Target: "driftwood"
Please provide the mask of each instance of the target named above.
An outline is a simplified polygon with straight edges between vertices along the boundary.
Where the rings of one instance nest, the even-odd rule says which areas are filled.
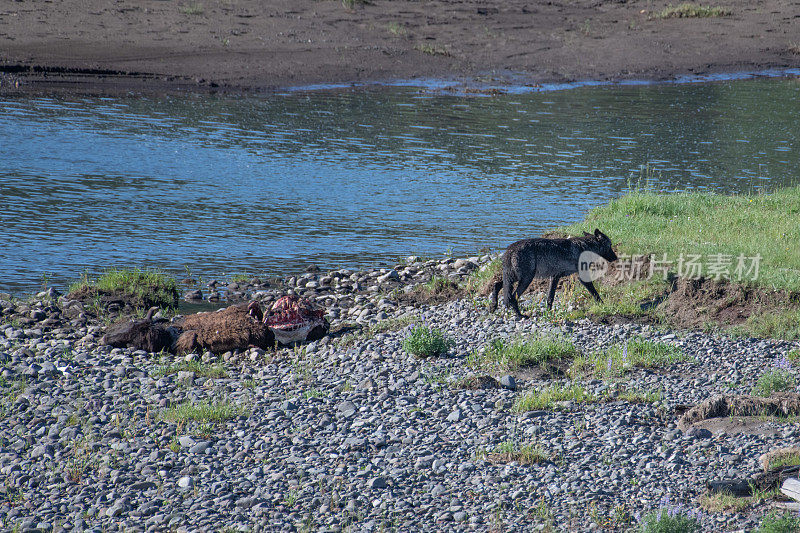
[[[685,412],[678,422],[678,427],[684,432],[695,423],[705,419],[735,416],[790,416],[800,414],[800,396],[796,393],[779,393],[767,398],[744,395],[724,395],[716,396],[704,401]]]
[[[800,501],[800,481],[796,478],[787,478],[783,483],[781,487],[781,492],[788,497],[796,501]]]

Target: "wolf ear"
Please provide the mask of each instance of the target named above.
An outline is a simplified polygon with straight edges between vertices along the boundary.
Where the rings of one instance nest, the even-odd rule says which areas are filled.
[[[600,238],[606,236],[597,228],[596,227],[594,234],[594,236]]]

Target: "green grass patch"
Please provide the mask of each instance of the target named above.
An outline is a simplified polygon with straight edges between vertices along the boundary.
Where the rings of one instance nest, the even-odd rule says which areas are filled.
[[[554,410],[560,407],[559,402],[565,402],[572,401],[579,404],[592,403],[598,401],[598,397],[589,393],[582,387],[576,384],[570,385],[564,385],[554,384],[546,388],[526,393],[522,396],[518,396],[513,405],[512,409],[516,412],[525,412],[535,410]]]
[[[163,418],[170,421],[183,422],[194,421],[220,423],[235,418],[246,413],[245,409],[226,400],[222,401],[211,401],[205,400],[198,403],[188,401],[169,409],[164,413]]]
[[[541,337],[521,338],[510,341],[499,339],[493,340],[481,355],[477,353],[468,357],[467,365],[476,370],[481,369],[512,370],[528,366],[541,365],[551,361],[578,356],[578,350],[571,341],[559,336],[539,336]]]
[[[179,296],[176,281],[161,271],[155,270],[133,268],[135,269],[110,269],[94,280],[89,278],[88,274],[84,274],[79,282],[72,284],[69,289],[69,296],[84,299],[95,297],[119,295],[129,300],[134,307],[145,308],[156,306],[166,309],[177,309]]]
[[[550,455],[539,444],[533,443],[522,445],[517,441],[510,439],[497,445],[493,450],[480,452],[478,455],[483,457],[488,461],[494,463],[506,463],[515,461],[523,465],[544,463],[550,461]]]
[[[682,3],[676,6],[671,5],[659,12],[653,14],[650,18],[655,19],[680,18],[699,18],[720,17],[730,15],[731,11],[721,7],[704,6],[699,4],[687,3]]]
[[[472,294],[478,294],[485,285],[493,278],[501,272],[502,266],[501,258],[497,258],[490,262],[473,271],[468,277],[466,281],[466,290]]]
[[[795,349],[790,350],[787,354],[787,360],[792,363],[796,363],[800,362],[800,349],[795,348]]]
[[[784,392],[793,390],[797,387],[797,382],[790,368],[786,367],[777,366],[767,370],[760,376],[752,390],[753,395],[764,397],[768,397],[777,392]]]
[[[587,374],[606,378],[619,377],[637,368],[656,368],[665,367],[680,361],[688,360],[680,348],[668,344],[640,338],[633,338],[626,342],[614,345],[607,349],[588,356],[580,356],[575,358],[568,372],[572,376]]]
[[[684,257],[683,270],[688,271],[687,262],[689,253],[700,255],[701,275],[708,275],[708,263],[722,258],[717,264],[727,265],[730,279],[734,281],[749,282],[761,287],[800,291],[800,251],[796,244],[800,239],[800,226],[796,222],[800,214],[800,187],[790,187],[763,194],[724,195],[703,192],[659,193],[647,189],[633,188],[625,195],[591,211],[584,222],[558,230],[573,235],[598,227],[615,241],[618,255],[656,254],[660,261],[665,253],[668,270],[681,274],[678,269],[680,257]],[[749,259],[760,255],[758,276],[753,280],[754,271],[749,271],[753,264]],[[740,255],[743,259],[742,271],[736,272]]]
[[[158,366],[151,374],[154,377],[159,377],[167,375],[175,374],[182,371],[188,371],[193,372],[199,377],[206,377],[214,379],[224,378],[229,377],[223,365],[219,364],[210,364],[197,361],[179,361],[172,364]]]
[[[422,325],[416,325],[412,329],[408,336],[403,340],[403,347],[405,351],[419,358],[425,358],[445,354],[455,343],[446,337],[442,331],[436,328],[432,328]]]
[[[797,513],[785,512],[781,513],[773,512],[765,516],[759,526],[753,533],[796,533],[800,532],[800,517]]]
[[[632,317],[654,315],[656,306],[667,292],[668,284],[661,278],[638,280],[610,287],[599,285],[598,290],[604,302],[598,302],[593,299],[589,302],[588,313],[595,316],[623,316]]]
[[[776,312],[753,314],[744,323],[728,328],[729,333],[739,336],[745,337],[772,338],[788,340],[796,340],[800,339],[800,310],[785,310]]]

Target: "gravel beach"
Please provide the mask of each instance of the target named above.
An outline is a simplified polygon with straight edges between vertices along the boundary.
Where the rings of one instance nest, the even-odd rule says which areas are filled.
[[[533,319],[517,321],[500,312],[490,316],[481,297],[433,304],[402,304],[402,295],[434,275],[460,281],[490,257],[455,260],[408,262],[393,269],[310,273],[287,280],[287,286],[325,306],[335,334],[314,343],[271,351],[251,349],[242,353],[167,355],[99,345],[106,326],[88,315],[81,305],[51,290],[26,301],[0,296],[0,356],[3,385],[0,426],[0,525],[20,531],[164,531],[628,531],[638,517],[663,505],[697,511],[705,531],[745,531],[755,527],[774,503],[766,500],[738,512],[716,513],[700,508],[706,480],[746,478],[759,470],[758,457],[773,448],[798,443],[798,425],[764,421],[754,433],[679,431],[676,406],[692,405],[719,393],[749,393],[759,376],[798,345],[790,342],[717,336],[696,331],[677,332],[640,324],[603,325],[586,320],[553,324],[536,311]],[[495,339],[561,334],[586,355],[636,337],[677,347],[684,357],[664,368],[635,368],[621,377],[546,375],[528,368],[488,373],[498,380],[476,390],[458,388],[462,378],[486,374],[469,363]],[[523,395],[555,383],[581,386],[594,401],[560,403],[553,409],[518,411],[513,408]],[[439,329],[453,342],[447,354],[423,360],[406,353],[402,343],[419,323]],[[492,453],[507,442],[536,445],[543,458],[532,464],[498,461]],[[246,296],[269,303],[286,288],[238,288]],[[645,401],[635,401],[621,391],[642,392]],[[205,420],[192,420],[189,413],[206,412]]]

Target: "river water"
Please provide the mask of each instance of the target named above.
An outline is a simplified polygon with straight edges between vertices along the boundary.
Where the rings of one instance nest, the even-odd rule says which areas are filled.
[[[582,219],[589,209],[623,193],[631,181],[643,179],[660,188],[745,192],[797,183],[800,89],[798,79],[762,79],[727,82],[638,86],[609,86],[489,97],[453,95],[407,87],[283,94],[260,98],[190,96],[183,98],[0,99],[0,291],[31,292],[46,280],[60,289],[86,271],[93,275],[112,266],[160,268],[181,278],[188,270],[207,279],[245,272],[269,277],[298,272],[311,263],[323,268],[389,266],[405,255],[471,255],[482,249],[499,249],[513,241]]]

